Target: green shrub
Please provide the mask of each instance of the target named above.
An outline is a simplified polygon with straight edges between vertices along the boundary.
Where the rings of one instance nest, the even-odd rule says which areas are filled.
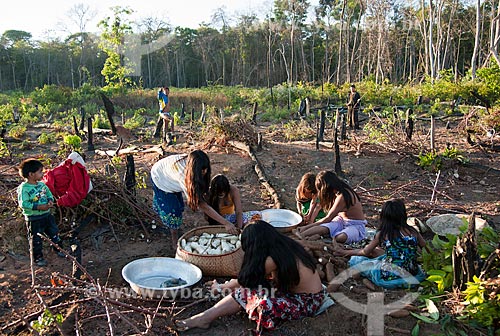
[[[142,108],[135,111],[133,117],[129,119],[128,118],[123,126],[126,128],[131,129],[133,129],[143,127],[145,123],[145,119],[143,115],[141,115],[145,113],[145,110],[146,109]]]
[[[13,126],[8,132],[8,136],[11,137],[18,139],[21,139],[26,133],[26,127],[19,125],[15,125],[17,126]]]
[[[54,143],[56,139],[56,137],[54,133],[42,133],[38,138],[38,143],[42,145]]]
[[[67,147],[72,151],[80,151],[81,149],[81,139],[79,136],[75,135],[65,135],[63,139],[63,144]]]
[[[109,121],[106,116],[105,116],[101,113],[97,113],[99,114],[95,114],[92,122],[92,126],[93,128],[110,129],[111,127]]]

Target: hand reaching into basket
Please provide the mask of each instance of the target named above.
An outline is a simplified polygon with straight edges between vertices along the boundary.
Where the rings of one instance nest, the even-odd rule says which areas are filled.
[[[212,294],[215,295],[221,294],[224,291],[229,291],[229,292],[239,287],[240,286],[237,279],[232,279],[222,284],[218,283],[216,279],[215,279],[211,281],[207,281],[205,284]]]
[[[224,225],[227,232],[231,234],[238,235],[239,235],[240,231],[240,229],[238,228],[233,224],[229,222],[228,222],[229,224]]]

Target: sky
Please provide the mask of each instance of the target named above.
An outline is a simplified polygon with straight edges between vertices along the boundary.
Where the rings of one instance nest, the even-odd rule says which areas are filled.
[[[10,2],[8,6],[2,6],[0,17],[0,35],[7,30],[21,30],[31,33],[34,40],[45,40],[59,36],[67,36],[71,33],[75,33],[79,31],[78,27],[70,18],[71,9],[80,4],[87,6],[95,13],[92,20],[86,24],[86,30],[90,32],[98,32],[97,23],[104,18],[112,13],[110,8],[114,6],[129,7],[136,12],[129,18],[136,20],[148,17],[161,18],[172,25],[190,28],[197,28],[201,22],[210,23],[213,12],[219,8],[224,8],[229,17],[244,14],[254,13],[262,17],[272,8],[273,0],[177,0],[171,1],[133,0],[19,0]],[[311,5],[317,4],[318,0],[310,0]]]

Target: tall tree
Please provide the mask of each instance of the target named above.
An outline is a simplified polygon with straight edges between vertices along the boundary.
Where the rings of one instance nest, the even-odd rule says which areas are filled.
[[[107,17],[99,22],[98,26],[102,29],[101,38],[102,36],[102,41],[99,45],[102,50],[107,54],[107,59],[101,72],[105,79],[107,86],[111,88],[122,88],[131,82],[127,75],[131,73],[131,69],[124,65],[124,61],[121,56],[120,51],[123,52],[124,40],[125,35],[132,32],[132,28],[130,22],[126,17],[134,12],[129,8],[125,8],[117,6],[111,8],[114,17]]]

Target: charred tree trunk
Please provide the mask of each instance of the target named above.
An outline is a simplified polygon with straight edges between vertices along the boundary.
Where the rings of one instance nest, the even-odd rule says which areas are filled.
[[[315,144],[316,150],[319,150],[320,136],[320,129],[318,121],[316,119],[316,139]]]
[[[126,156],[126,172],[124,177],[124,181],[126,189],[131,195],[135,195],[136,180],[135,175],[135,165],[133,155],[130,154]]]
[[[183,103],[181,103],[181,111],[180,118],[183,119],[184,119],[185,115],[185,104]]]
[[[75,135],[80,136],[80,135],[77,122],[76,117],[77,116],[73,115],[73,123]]]
[[[334,136],[334,159],[335,163],[334,170],[335,168],[335,173],[339,175],[342,173],[340,158],[340,152],[339,145],[337,137],[338,137],[338,131],[339,130],[335,129]]]
[[[82,106],[80,109],[80,125],[79,129],[82,130],[84,129],[85,119],[86,113],[84,108]]]
[[[194,106],[191,110],[190,119],[190,129],[194,128],[193,127],[194,119],[195,111]]]
[[[318,141],[324,141],[324,137],[325,121],[325,111],[321,110],[320,113],[320,124],[319,128]]]
[[[163,127],[163,118],[160,116],[159,116],[157,121],[155,131],[153,135],[154,138],[159,138],[161,135]]]
[[[72,262],[72,277],[76,279],[80,279],[83,273],[79,266],[80,265],[82,264],[82,252],[81,245],[78,239],[77,239],[73,237],[69,240],[70,248],[70,255],[74,257],[75,259],[76,260]]]
[[[255,126],[256,125],[257,111],[258,107],[258,103],[256,102],[254,102],[252,116],[252,122]]]
[[[405,132],[407,140],[411,141],[414,128],[413,114],[413,110],[410,108],[406,111],[405,126]]]
[[[206,119],[206,108],[204,103],[202,103],[202,110],[200,120],[202,124],[205,123]]]
[[[340,137],[342,141],[348,140],[347,139],[347,135],[346,130],[347,129],[346,124],[346,115],[347,114],[343,113],[341,115],[341,135]]]
[[[87,150],[90,151],[94,151],[93,138],[92,122],[92,118],[89,117],[87,120],[88,133]]]
[[[113,116],[115,115],[115,111],[113,103],[111,101],[104,93],[100,92],[101,97],[103,101],[107,116],[109,122],[111,127],[112,134],[116,136],[116,128],[114,123]]]
[[[431,125],[430,126],[430,149],[432,153],[435,153],[435,119],[433,115],[431,115],[430,120]]]
[[[458,238],[456,244],[453,249],[452,255],[453,269],[453,273],[454,277],[453,282],[454,287],[460,290],[465,290],[467,282],[473,282],[473,277],[478,275],[478,255],[476,239],[475,224],[475,215],[473,212],[469,218],[468,229],[463,235],[464,236]]]
[[[263,143],[263,139],[262,134],[261,132],[258,133],[257,146],[257,150],[262,150]]]
[[[13,109],[13,119],[15,123],[18,123],[20,120],[20,115],[19,110],[17,106],[14,106]]]

